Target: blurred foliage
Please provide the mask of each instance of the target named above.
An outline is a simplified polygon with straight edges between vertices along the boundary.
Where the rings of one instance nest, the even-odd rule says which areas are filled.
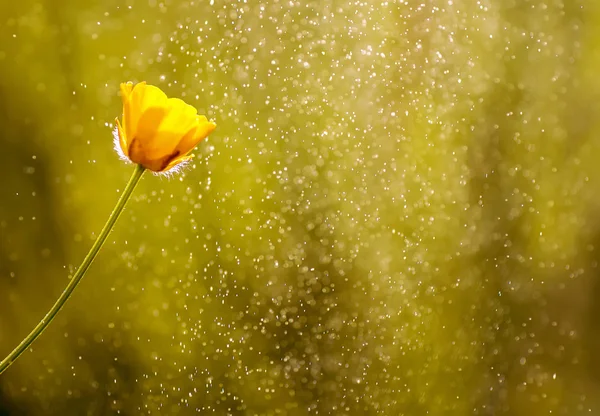
[[[112,153],[111,125],[120,113],[119,82],[145,80],[189,102],[218,123],[218,130],[198,148],[194,166],[176,179],[145,177],[98,259],[62,313],[30,351],[0,377],[0,415],[186,415],[195,413],[266,415],[493,415],[600,414],[600,284],[598,272],[600,241],[600,140],[597,133],[600,116],[600,5],[582,0],[389,1],[385,2],[184,0],[22,0],[0,2],[0,355],[4,356],[28,333],[58,296],[103,224],[132,170]]]

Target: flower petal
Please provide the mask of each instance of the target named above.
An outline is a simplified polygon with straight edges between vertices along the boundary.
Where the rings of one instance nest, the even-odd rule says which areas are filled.
[[[178,157],[173,160],[162,170],[159,172],[168,174],[171,173],[176,173],[190,161],[195,157],[191,155],[189,156],[182,156]]]
[[[199,142],[203,140],[211,133],[215,130],[217,126],[214,122],[206,120],[206,117],[202,116],[204,118],[204,122],[200,123],[197,131],[196,132],[196,138],[197,142]]]
[[[168,99],[167,106],[168,104],[168,113],[160,127],[160,130],[179,131],[181,138],[190,131],[190,130],[196,126],[197,110],[192,106],[177,98]],[[175,147],[176,143],[172,146]]]
[[[126,83],[122,83],[120,84],[120,88],[121,96],[124,98],[129,98],[131,94],[134,87],[132,82],[128,82]]]
[[[197,116],[197,122],[198,124],[193,131],[191,131],[185,136],[181,139],[179,143],[175,149],[181,152],[182,155],[188,154],[190,152],[216,128],[216,124],[207,120],[205,116]]]
[[[131,95],[130,107],[131,105],[130,117],[126,133],[127,137],[132,138],[137,137],[137,129],[140,125],[140,120],[143,114],[150,108],[155,108],[166,107],[168,98],[160,89],[154,86],[148,85],[144,82],[134,85]]]
[[[190,152],[198,143],[196,139],[196,133],[198,129],[198,125],[195,125],[186,135],[181,138],[175,149],[179,151],[182,156]]]
[[[143,114],[148,108],[155,107],[166,107],[168,99],[165,93],[157,87],[142,82],[136,85],[133,90],[132,95],[133,100],[138,100],[139,115]]]
[[[123,131],[127,133],[128,137],[132,137],[130,132],[132,124],[130,120],[131,120],[131,95],[133,88],[133,84],[129,82],[127,83],[121,83],[120,88],[121,96],[123,104],[123,124],[122,122]]]
[[[168,110],[164,108],[150,108],[141,116],[137,135],[129,145],[129,158],[134,162],[140,164],[153,171],[162,171],[175,159],[183,155],[175,147],[182,135],[181,131],[162,128],[170,123],[165,123],[165,112]]]
[[[120,148],[124,156],[128,157],[128,155],[127,140],[122,127],[117,117],[116,121],[117,131],[119,139],[119,142]]]

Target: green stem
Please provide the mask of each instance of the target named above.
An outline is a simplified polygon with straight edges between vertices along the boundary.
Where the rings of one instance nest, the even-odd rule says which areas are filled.
[[[145,170],[141,165],[137,165],[115,207],[87,255],[59,298],[49,311],[30,333],[5,359],[0,362],[0,374],[2,374],[41,334],[62,308],[83,277],[98,253],[105,241],[117,220]]]

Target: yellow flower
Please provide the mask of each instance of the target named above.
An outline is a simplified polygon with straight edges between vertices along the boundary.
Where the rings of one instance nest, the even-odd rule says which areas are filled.
[[[131,83],[124,83],[120,85],[120,89],[123,103],[123,114],[122,123],[116,120],[117,125],[115,133],[115,147],[121,156],[154,172],[166,172],[191,159],[190,152],[216,128],[216,124],[210,121],[204,116],[199,116],[195,108],[176,98],[169,98],[157,87],[142,82],[135,85]]]

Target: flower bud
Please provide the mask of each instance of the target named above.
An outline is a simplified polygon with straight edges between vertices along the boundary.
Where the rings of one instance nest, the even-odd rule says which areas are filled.
[[[142,82],[135,85],[131,83],[123,83],[120,87],[123,104],[123,115],[122,122],[116,119],[115,147],[121,156],[154,172],[166,172],[191,159],[190,152],[216,128],[216,124],[210,121],[204,116],[199,116],[195,108],[176,98],[169,98],[157,87]]]

